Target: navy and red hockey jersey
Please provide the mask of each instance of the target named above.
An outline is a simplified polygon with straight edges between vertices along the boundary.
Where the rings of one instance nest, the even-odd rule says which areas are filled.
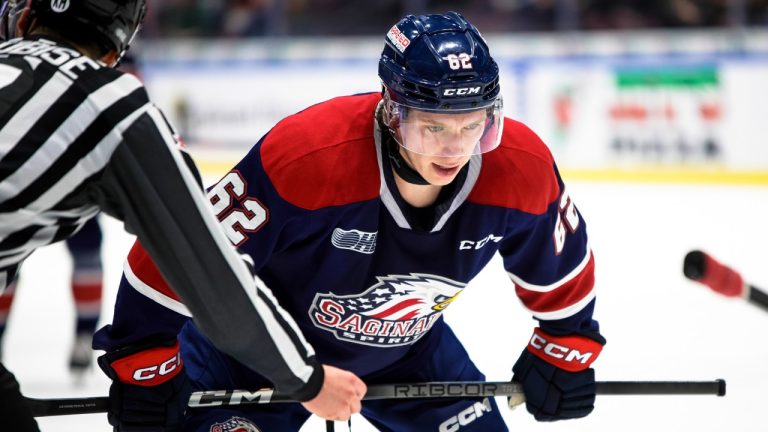
[[[382,141],[386,138],[374,116],[381,96],[375,93],[334,98],[284,119],[266,134],[230,172],[208,191],[209,198],[229,239],[251,258],[263,283],[300,327],[321,362],[344,368],[363,376],[399,361],[416,341],[429,337],[430,330],[445,324],[440,315],[498,251],[521,303],[552,333],[597,331],[597,323],[591,318],[594,302],[594,262],[587,238],[586,225],[568,195],[549,150],[535,134],[521,123],[506,118],[500,147],[488,153],[473,156],[437,209],[433,222],[425,228],[414,226],[408,206],[398,193]],[[112,324],[97,335],[97,346],[107,350],[151,336],[176,334],[188,312],[165,283],[139,244],[128,257]]]

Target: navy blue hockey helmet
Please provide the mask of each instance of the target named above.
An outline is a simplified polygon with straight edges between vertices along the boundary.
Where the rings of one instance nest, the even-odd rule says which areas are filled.
[[[406,16],[388,31],[379,63],[379,74],[384,90],[384,121],[399,144],[411,151],[422,154],[451,156],[482,153],[496,148],[500,142],[502,121],[502,105],[499,83],[499,69],[479,31],[460,14],[450,11],[443,15]],[[464,144],[451,150],[445,150],[446,135],[439,137],[424,131],[425,123],[416,124],[412,112],[470,116],[458,122],[470,122],[464,130],[467,136],[459,138]],[[474,111],[480,115],[468,115]],[[468,143],[470,139],[478,141]]]
[[[379,76],[395,102],[422,109],[473,109],[492,105],[499,94],[499,69],[479,31],[460,14],[452,12],[442,15],[406,16],[390,29],[386,36],[385,45],[379,63]]]
[[[21,11],[29,5],[31,12],[31,17],[36,19],[42,24],[77,42],[94,42],[105,53],[113,50],[117,52],[119,60],[126,51],[138,31],[146,13],[146,0],[6,0],[3,5],[1,30],[6,40],[14,37],[16,23]]]

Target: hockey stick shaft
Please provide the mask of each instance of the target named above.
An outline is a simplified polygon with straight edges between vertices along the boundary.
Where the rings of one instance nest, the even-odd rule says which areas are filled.
[[[108,411],[109,407],[109,397],[88,397],[85,398],[46,399],[25,398],[27,404],[35,417],[52,416],[79,414],[103,413]]]
[[[363,400],[396,399],[489,397],[522,396],[523,392],[520,384],[509,382],[435,382],[370,385]],[[597,394],[604,395],[714,395],[723,396],[725,392],[725,380],[719,379],[712,381],[617,381],[597,382]],[[242,390],[199,391],[190,394],[189,407],[196,408],[277,403],[288,403],[296,401],[273,390],[265,389],[251,392]],[[35,417],[107,412],[109,405],[108,397],[53,399],[40,399],[26,398],[27,402]]]
[[[768,292],[762,290],[752,285],[748,285],[747,300],[754,305],[760,307],[765,311],[768,312]]]

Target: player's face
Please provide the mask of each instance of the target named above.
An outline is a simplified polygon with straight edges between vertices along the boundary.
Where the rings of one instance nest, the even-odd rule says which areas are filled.
[[[394,102],[385,93],[385,121],[397,143],[409,152],[425,156],[455,159],[461,157],[489,152],[498,147],[500,143],[503,129],[503,103],[500,96],[490,105],[469,110],[465,109],[424,110]]]
[[[458,156],[475,154],[481,138],[486,130],[486,123],[488,119],[487,110],[483,109],[474,111],[455,113],[441,113],[410,110],[406,119],[400,120],[399,137],[403,146],[411,152],[419,154],[454,159]]]
[[[471,155],[459,156],[450,156],[446,157],[425,155],[415,153],[401,147],[401,153],[409,165],[415,170],[429,183],[436,186],[443,186],[452,182],[456,177],[461,169],[470,159]]]
[[[401,147],[403,156],[414,169],[426,180],[433,185],[442,186],[451,183],[464,165],[468,162],[484,131],[487,116],[486,110],[482,110],[455,114],[437,113],[411,110],[408,116],[408,121],[401,123],[401,138],[405,144]]]

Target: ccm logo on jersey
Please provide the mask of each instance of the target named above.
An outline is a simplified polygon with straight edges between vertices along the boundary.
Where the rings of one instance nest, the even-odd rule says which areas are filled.
[[[472,249],[477,250],[481,248],[487,244],[491,241],[497,243],[502,240],[502,236],[497,236],[490,234],[482,239],[477,241],[464,240],[460,242],[459,250],[467,250]]]
[[[448,97],[454,96],[458,96],[479,95],[481,88],[479,85],[474,87],[451,88],[443,89],[443,96]]]
[[[546,334],[541,329],[536,328],[531,338],[527,349],[536,356],[557,367],[572,372],[577,372],[587,369],[597,357],[602,349],[602,345],[596,341],[580,336],[554,336]]]
[[[471,406],[463,410],[456,415],[448,419],[439,425],[439,432],[455,432],[460,431],[463,427],[468,425],[484,415],[484,414],[492,411],[492,407],[488,398],[484,398],[482,402],[476,402]]]

